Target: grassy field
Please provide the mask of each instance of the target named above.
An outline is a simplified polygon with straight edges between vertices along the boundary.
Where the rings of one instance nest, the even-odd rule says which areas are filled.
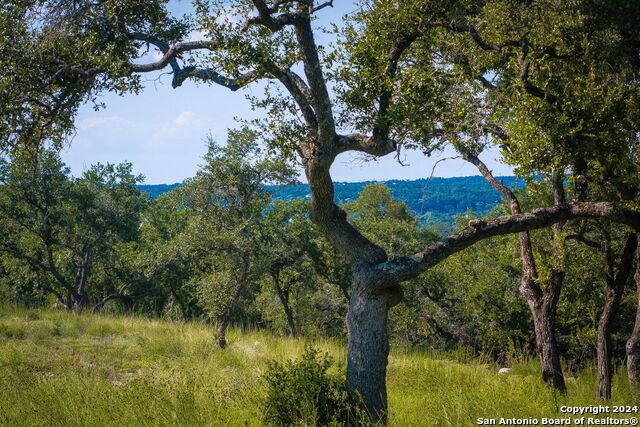
[[[212,328],[200,323],[177,324],[133,317],[109,317],[71,314],[44,310],[25,310],[12,307],[0,307],[0,425],[40,426],[165,425],[262,425],[265,389],[261,376],[270,360],[287,360],[303,353],[305,341],[277,337],[261,331],[229,330],[229,347],[223,351],[215,347]],[[566,396],[557,396],[546,389],[537,375],[537,368],[534,362],[514,364],[509,375],[497,375],[497,366],[478,361],[456,362],[435,355],[394,348],[390,359],[389,372],[390,425],[455,426],[476,425],[476,418],[519,418],[566,417],[557,410],[562,405],[581,406],[598,404],[593,370],[587,370],[568,382],[569,391]],[[338,341],[316,340],[311,344],[328,353],[337,361],[335,369],[344,369],[344,344]],[[614,398],[610,405],[632,403],[624,372],[621,368],[614,380]]]

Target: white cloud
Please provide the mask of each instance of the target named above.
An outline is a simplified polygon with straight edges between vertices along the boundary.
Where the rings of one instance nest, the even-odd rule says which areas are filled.
[[[179,125],[184,125],[192,123],[197,121],[196,116],[193,112],[189,111],[184,111],[179,114],[173,121],[174,124]]]

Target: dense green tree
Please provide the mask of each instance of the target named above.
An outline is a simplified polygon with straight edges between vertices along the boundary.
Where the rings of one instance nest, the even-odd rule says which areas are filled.
[[[285,313],[290,334],[295,338],[298,334],[291,298],[294,293],[298,300],[303,296],[300,287],[314,289],[318,270],[324,268],[322,261],[323,256],[319,242],[320,237],[308,217],[308,208],[302,200],[292,202],[275,202],[270,208],[261,224],[262,244],[260,248],[265,259],[268,279],[272,282],[273,287]]]
[[[197,289],[199,301],[210,316],[218,322],[217,337],[218,345],[226,347],[225,331],[238,308],[243,293],[252,292],[257,279],[261,277],[265,264],[260,252],[260,237],[265,212],[270,202],[270,193],[264,185],[289,183],[295,180],[295,173],[287,161],[263,154],[256,141],[257,135],[246,129],[238,131],[230,131],[226,145],[222,146],[210,139],[208,152],[204,157],[204,165],[194,178],[187,180],[184,186],[176,190],[180,208],[189,212],[188,225],[177,239],[181,244],[174,248],[189,254],[195,261],[189,279]]]
[[[0,166],[0,220],[5,231],[0,239],[0,250],[28,265],[39,278],[37,288],[55,296],[65,308],[81,311],[87,303],[87,287],[93,284],[92,274],[101,261],[112,256],[116,243],[134,240],[137,236],[139,224],[139,214],[146,202],[136,187],[141,178],[132,174],[131,164],[93,166],[79,178],[72,178],[54,151],[43,151],[34,159],[29,156],[17,156]]]

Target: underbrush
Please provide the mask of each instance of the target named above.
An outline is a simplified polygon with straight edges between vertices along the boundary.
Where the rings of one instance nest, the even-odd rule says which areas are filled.
[[[117,317],[81,315],[45,310],[26,310],[14,307],[0,307],[0,425],[20,426],[169,425],[265,425],[265,414],[269,414],[267,373],[275,361],[283,366],[290,360],[301,359],[308,344],[335,361],[328,374],[339,375],[344,372],[344,341],[317,338],[311,342],[276,336],[264,331],[231,329],[228,334],[229,347],[222,351],[215,346],[214,328],[200,323],[176,323],[133,317]],[[476,418],[566,417],[558,411],[561,405],[582,406],[599,404],[593,369],[586,369],[567,382],[567,395],[557,395],[545,388],[538,375],[535,361],[515,361],[509,375],[497,375],[498,366],[483,360],[465,358],[464,362],[450,360],[446,354],[430,354],[406,348],[392,348],[388,372],[390,425],[453,426],[476,425]],[[631,404],[632,400],[623,368],[614,375],[612,405]]]

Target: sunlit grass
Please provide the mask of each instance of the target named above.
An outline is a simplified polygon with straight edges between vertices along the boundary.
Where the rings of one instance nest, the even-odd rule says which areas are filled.
[[[269,360],[285,360],[297,357],[304,351],[306,341],[274,336],[268,332],[231,329],[228,336],[229,347],[223,351],[215,347],[213,327],[198,323],[176,323],[133,317],[114,317],[71,314],[45,310],[26,310],[14,307],[0,307],[0,425],[41,426],[164,425],[261,425],[265,409],[263,402],[266,387],[261,379]],[[519,362],[509,375],[498,375],[496,365],[475,360],[464,363],[448,360],[446,356],[394,348],[390,357],[389,381],[390,424],[400,426],[412,425],[441,426],[476,425],[476,418],[525,417],[565,417],[557,411],[561,405],[580,406],[598,404],[593,370],[587,370],[568,382],[569,390],[567,396],[559,396],[546,389],[536,374],[537,367],[534,361]],[[336,359],[335,369],[344,369],[344,343],[338,340],[314,340],[311,344]],[[612,404],[631,404],[631,398],[623,369],[615,375]]]

